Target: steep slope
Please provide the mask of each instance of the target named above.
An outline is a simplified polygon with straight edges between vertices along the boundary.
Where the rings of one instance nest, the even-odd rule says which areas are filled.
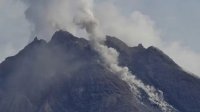
[[[112,37],[107,37],[107,42],[106,42],[108,46],[116,48],[120,53],[120,61],[122,65],[128,66],[131,71],[140,79],[147,84],[152,85],[163,92],[166,100],[171,104],[177,109],[182,112],[199,112],[200,110],[200,79],[198,78],[193,75],[186,72],[171,59],[165,54],[161,51],[153,46],[146,49],[141,45],[141,44],[136,47],[129,47],[121,41],[116,38]]]
[[[68,32],[60,31],[54,34],[51,41],[47,43],[43,40],[34,39],[34,41],[27,46],[15,56],[7,58],[0,66],[0,77],[1,81],[0,90],[0,111],[3,112],[156,112],[161,110],[159,108],[150,103],[146,103],[142,104],[141,101],[134,96],[130,90],[128,85],[118,77],[107,69],[100,63],[98,54],[93,50],[87,40],[75,37]]]
[[[15,56],[7,58],[5,61],[0,64],[0,112],[159,112],[161,111],[158,106],[148,101],[147,96],[143,95],[141,99],[138,99],[138,96],[132,94],[128,85],[118,77],[103,66],[100,60],[98,53],[92,49],[90,44],[86,39],[78,38],[67,32],[63,31],[57,31],[48,43],[43,40],[38,40],[37,38]],[[153,86],[157,89],[162,90],[165,98],[171,105],[181,112],[200,112],[200,80],[185,72],[173,61],[167,56],[155,47],[151,47],[146,49],[141,45],[134,47],[129,47],[121,41],[116,38],[108,36],[105,44],[116,49],[120,52],[119,60],[121,65],[126,66],[140,79],[147,84]]]

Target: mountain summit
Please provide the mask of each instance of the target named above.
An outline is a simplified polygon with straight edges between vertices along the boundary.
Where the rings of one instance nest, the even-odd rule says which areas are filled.
[[[49,42],[35,38],[33,42],[28,45],[16,55],[8,58],[0,64],[0,112],[162,112],[162,110],[156,105],[149,101],[146,94],[143,91],[139,99],[136,94],[133,95],[127,83],[122,80],[102,65],[98,54],[91,46],[89,41],[85,39],[76,37],[65,31],[57,31]],[[105,44],[109,47],[115,48],[119,53],[119,64],[122,66],[127,66],[133,74],[135,74],[138,79],[142,80],[145,84],[150,85],[163,92],[164,99],[172,106],[174,107],[174,112],[200,112],[200,79],[186,72],[171,59],[159,49],[155,47],[144,48],[141,43],[135,47],[130,47],[120,40],[114,37],[108,36],[106,38]]]

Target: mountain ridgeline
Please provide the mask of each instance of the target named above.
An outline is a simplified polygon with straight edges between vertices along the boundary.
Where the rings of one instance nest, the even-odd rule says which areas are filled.
[[[148,100],[148,95],[141,91],[141,97],[139,98],[135,95],[133,95],[127,83],[122,80],[115,74],[106,68],[104,66],[101,62],[101,58],[95,50],[91,46],[89,41],[85,39],[76,37],[65,31],[57,31],[49,42],[35,38],[35,39],[16,55],[8,58],[0,64],[0,112],[163,112],[159,107]],[[177,112],[200,112],[200,79],[186,72],[171,59],[161,51],[153,46],[146,49],[141,44],[135,47],[130,47],[120,40],[114,37],[107,36],[106,38],[105,45],[116,49],[119,53],[119,62],[121,66],[127,66],[133,74],[135,74],[137,78],[143,81],[146,85],[150,85],[163,92],[163,96],[168,103],[175,108]]]

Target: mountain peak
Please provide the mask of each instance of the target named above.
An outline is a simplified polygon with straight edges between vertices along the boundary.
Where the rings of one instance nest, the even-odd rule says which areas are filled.
[[[121,47],[125,48],[128,47],[124,42],[117,38],[112,36],[106,36],[106,43],[109,45],[117,47]]]
[[[56,32],[55,32],[52,38],[49,43],[50,45],[54,44],[55,45],[59,45],[63,46],[63,45],[69,48],[70,47],[72,48],[74,46],[78,46],[82,48],[83,48],[89,45],[89,43],[86,39],[82,38],[79,38],[68,32],[66,31],[60,30]]]
[[[119,39],[115,37],[110,36],[106,36],[106,41],[105,42],[108,47],[110,47],[114,48],[118,51],[121,52],[128,53],[130,49],[130,47],[124,43],[124,42]]]
[[[45,45],[47,42],[46,41],[42,39],[38,39],[36,36],[33,41],[29,43],[30,44],[26,46],[26,48],[30,48],[31,47]]]
[[[138,46],[137,47],[141,49],[144,49],[144,46],[142,44],[138,44]]]
[[[94,52],[89,43],[89,41],[83,38],[79,38],[66,31],[59,30],[55,33],[49,43],[47,43],[43,40],[39,40],[37,37],[19,53],[0,64],[0,112],[13,112],[14,109],[17,112],[26,112],[30,110],[42,110],[38,112],[47,111],[43,108],[50,108],[54,112],[63,112],[66,110],[70,112],[91,112],[95,111],[102,112],[130,112],[134,111],[147,112],[160,112],[156,105],[155,106],[148,100],[146,95],[142,91],[140,99],[131,93],[133,92],[129,90],[129,86],[112,72],[101,64],[98,54]],[[111,36],[107,36],[104,44],[115,49],[119,52],[119,65],[128,67],[131,72],[136,75],[136,77],[146,84],[154,86],[157,89],[163,92],[164,99],[175,108],[183,112],[199,112],[200,102],[200,80],[183,71],[184,70],[178,68],[172,60],[158,48],[152,46],[148,48],[144,48],[142,43],[135,47],[130,47],[121,40]],[[21,110],[24,106],[28,110]]]
[[[52,43],[58,43],[56,42],[62,43],[68,41],[73,41],[79,39],[70,33],[66,31],[60,30],[56,32],[55,32],[53,36],[52,37],[51,41],[50,42],[50,43],[54,42]]]
[[[176,67],[180,69],[179,65],[176,64],[173,60],[174,59],[172,59],[162,51],[159,49],[153,46],[149,46],[151,47],[147,48],[147,52],[151,55],[152,55],[152,58],[157,58],[158,59],[159,58],[164,61],[165,61],[166,65],[167,63],[171,66],[174,65],[172,66]]]
[[[38,41],[38,38],[36,36],[33,41]]]

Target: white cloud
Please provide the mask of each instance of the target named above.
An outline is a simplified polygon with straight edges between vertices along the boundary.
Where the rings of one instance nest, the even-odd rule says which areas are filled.
[[[127,44],[131,46],[136,45],[142,42],[145,46],[149,46],[154,44],[158,45],[160,42],[159,33],[156,31],[155,30],[153,21],[147,16],[138,11],[135,11],[128,16],[123,16],[114,4],[110,2],[106,2],[96,6],[97,8],[96,15],[100,21],[100,26],[101,24],[102,28],[106,34],[116,36],[127,43]]]
[[[124,16],[115,5],[111,2],[104,2],[99,5],[95,6],[97,7],[96,11],[97,16],[100,21],[102,28],[106,34],[107,34],[118,37],[119,38],[125,42],[130,46],[134,46],[140,43],[144,44],[147,47],[152,45],[158,47],[162,50],[174,60],[178,64],[187,71],[195,74],[199,76],[200,78],[200,53],[198,53],[194,51],[188,47],[175,41],[170,43],[166,43],[161,37],[160,32],[159,30],[155,28],[154,23],[150,18],[150,17],[138,11],[134,11],[134,12],[127,16]]]
[[[29,25],[25,19],[24,17],[24,13],[25,7],[19,2],[14,2],[11,0],[1,0],[0,3],[0,52],[0,62],[4,60],[7,57],[15,54],[16,53],[25,46],[28,42],[29,38],[26,37],[29,37]]]
[[[200,53],[198,53],[194,51],[188,47],[183,45],[179,42],[173,42],[169,44],[168,45],[163,47],[163,50],[173,59],[184,69],[188,72],[193,73],[199,76],[200,78]]]

